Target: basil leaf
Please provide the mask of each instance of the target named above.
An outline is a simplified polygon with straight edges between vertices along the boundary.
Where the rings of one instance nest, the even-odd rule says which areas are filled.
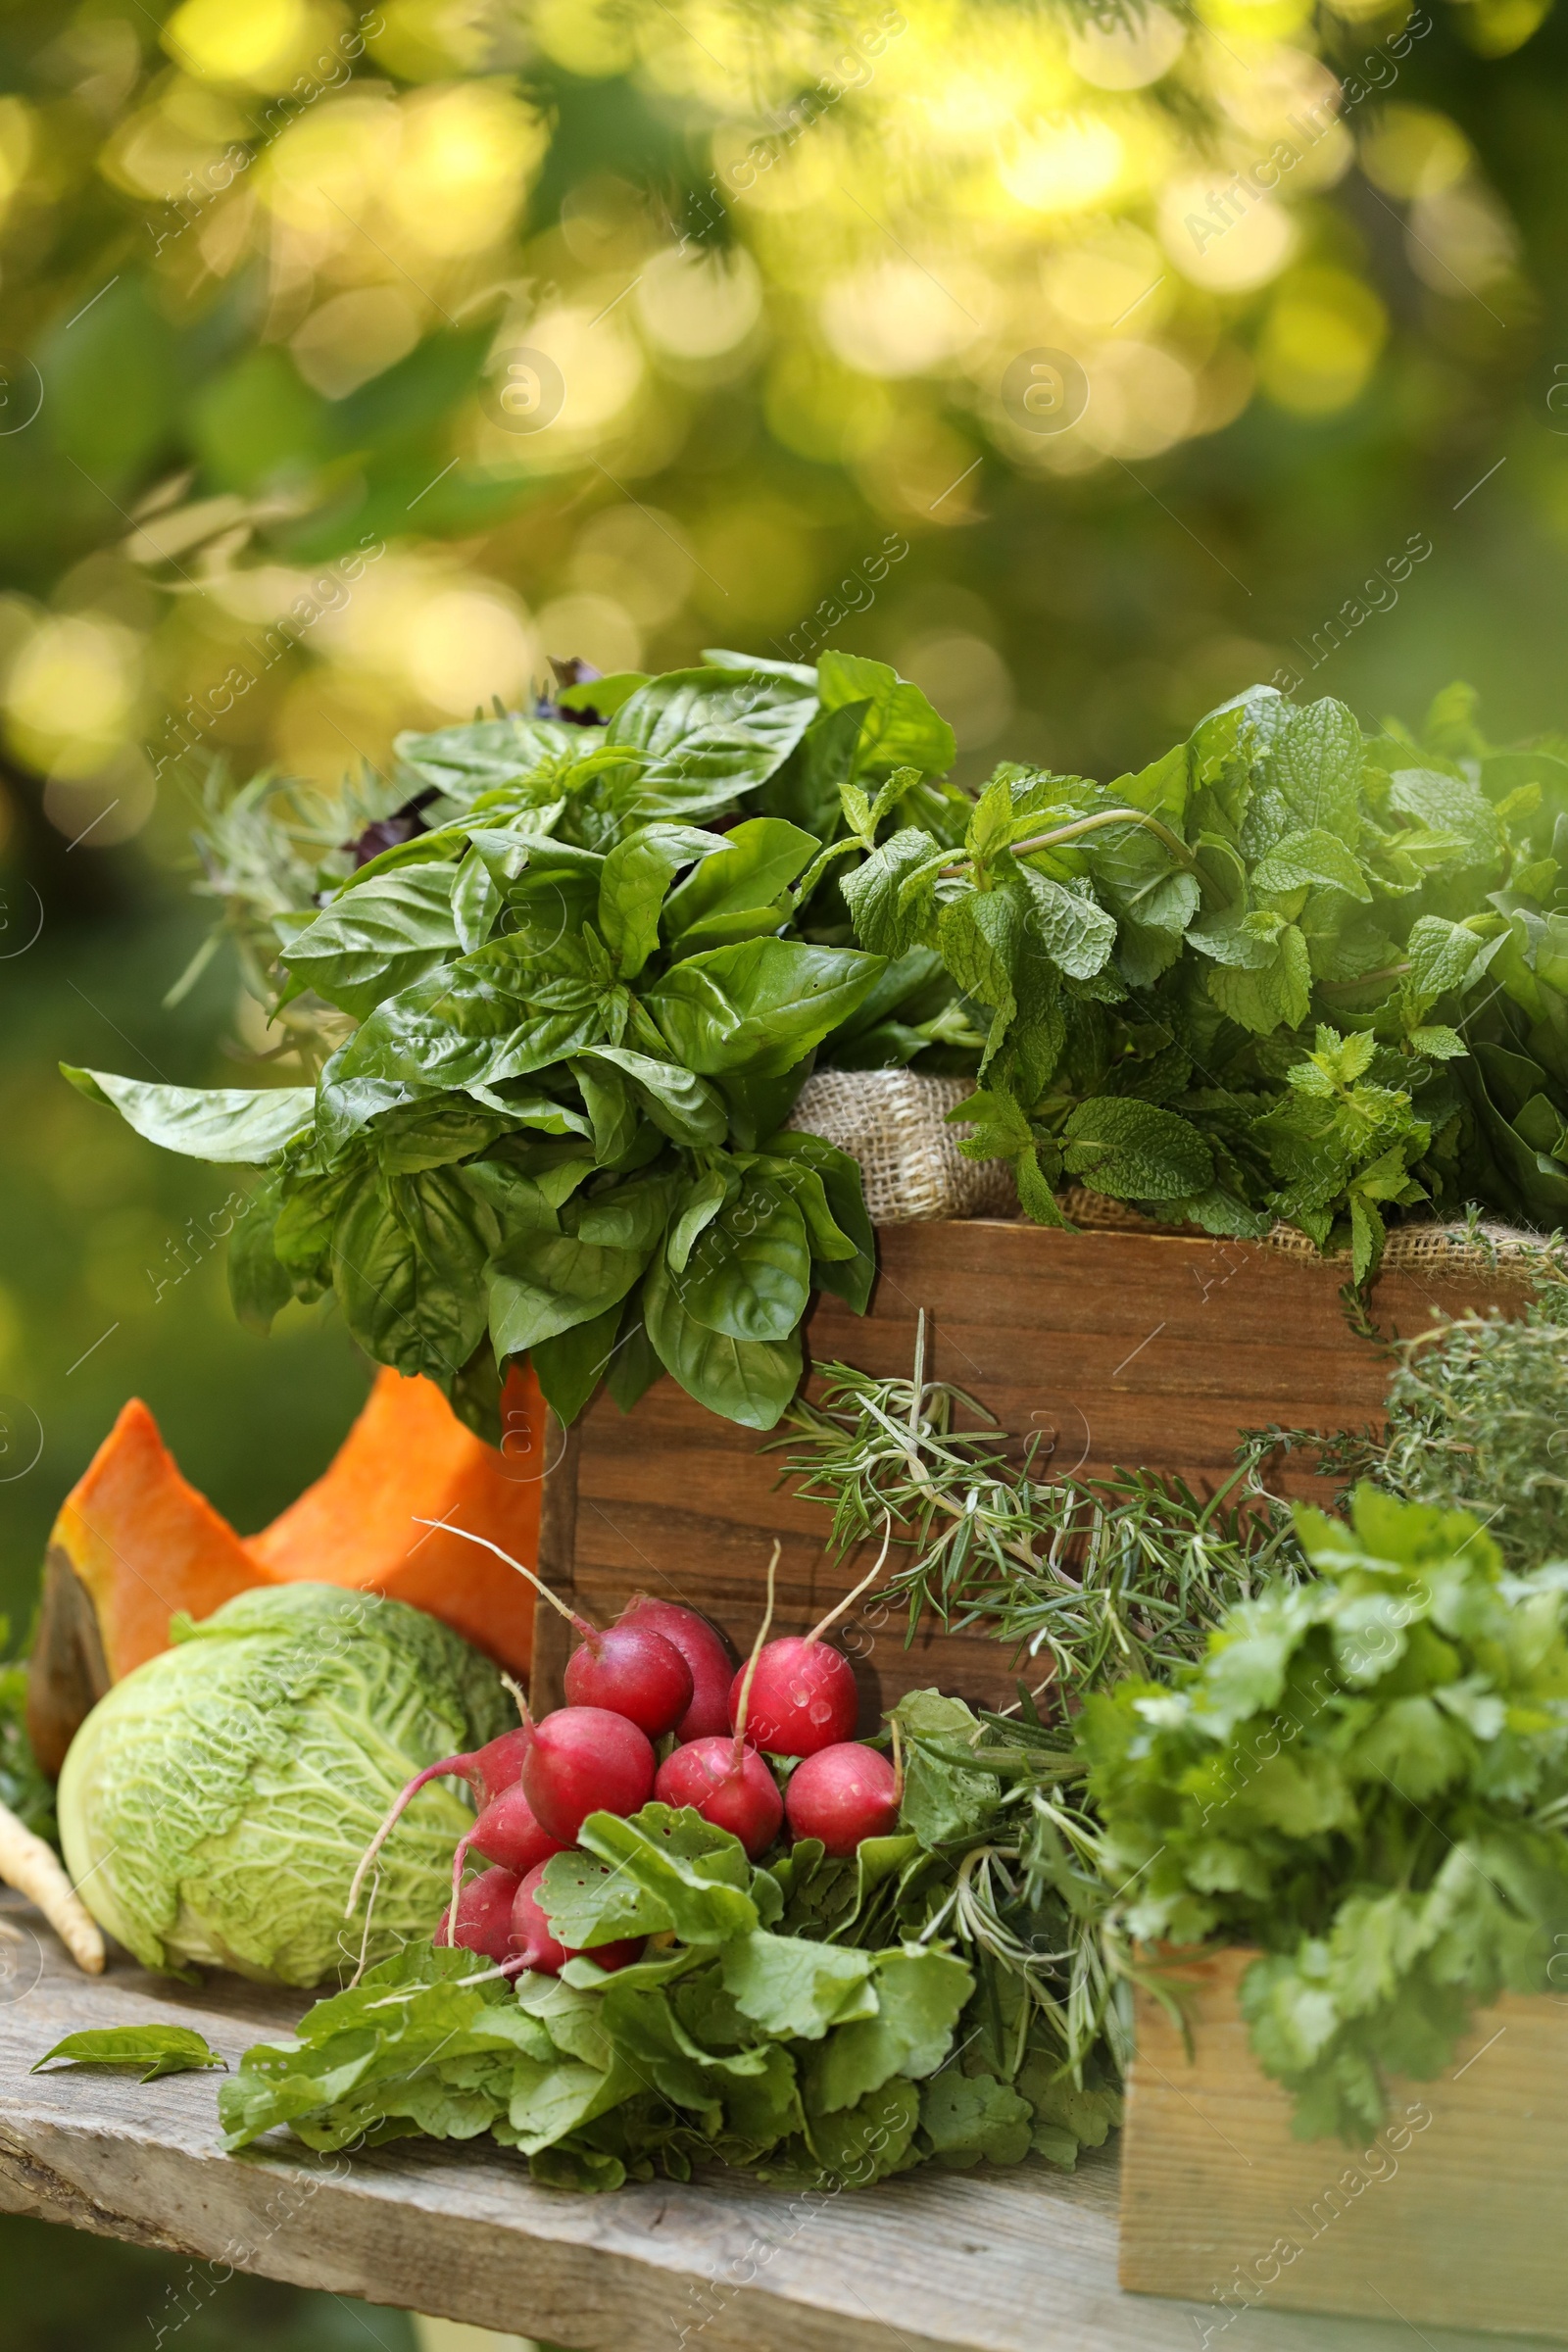
[[[600,879],[598,921],[621,978],[635,978],[659,943],[661,913],[672,881],[681,865],[724,852],[726,837],[685,826],[652,823],[627,836],[606,856]]]
[[[231,1302],[240,1321],[264,1335],[270,1331],[274,1316],[295,1296],[288,1270],[277,1258],[273,1241],[280,1198],[275,1179],[267,1179],[252,1193],[244,1218],[233,1227],[227,1254],[227,1277]]]
[[[272,1159],[311,1123],[315,1101],[311,1088],[204,1090],[142,1082],[61,1063],[62,1074],[86,1098],[115,1107],[129,1126],[147,1140],[182,1154],[219,1163],[261,1164]]]
[[[835,1224],[855,1246],[855,1255],[847,1260],[813,1259],[812,1274],[817,1285],[844,1298],[858,1314],[866,1311],[877,1271],[875,1232],[865,1207],[860,1166],[853,1156],[813,1134],[789,1130],[772,1135],[765,1147],[769,1155],[802,1161],[821,1179],[827,1203]]]
[[[740,1341],[768,1343],[788,1340],[796,1330],[809,1298],[810,1260],[805,1218],[786,1188],[748,1172],[735,1199],[722,1205],[702,1230],[683,1269],[671,1274],[684,1311],[709,1329]]]
[[[647,1331],[641,1296],[633,1293],[625,1302],[615,1346],[605,1378],[607,1389],[623,1414],[628,1413],[661,1375],[662,1368]]]
[[[857,1006],[882,970],[883,957],[769,938],[716,950],[675,965],[643,1000],[669,1044],[673,1057],[689,1069],[708,1074],[733,1070],[779,1075],[791,1069]]]
[[[454,866],[438,863],[386,874],[339,897],[286,946],[282,958],[292,976],[362,1020],[378,1003],[452,957],[460,946],[453,909]]]
[[[478,856],[468,856],[460,866],[452,894],[452,916],[459,944],[465,953],[471,953],[486,944],[502,910],[503,901],[501,889],[483,860]]]
[[[861,657],[829,650],[818,659],[818,681],[822,707],[826,712],[861,699],[869,705],[859,731],[856,772],[875,772],[909,764],[927,775],[944,775],[953,764],[956,749],[952,727],[937,714],[922,692],[885,664]]]
[[[803,1353],[799,1333],[776,1343],[749,1343],[715,1332],[687,1313],[677,1294],[674,1280],[657,1252],[643,1287],[643,1306],[649,1339],[662,1364],[699,1403],[744,1426],[767,1431],[776,1425],[792,1398],[803,1372]]]
[[[485,1332],[485,1238],[478,1225],[479,1206],[453,1170],[437,1170],[381,1184],[365,1178],[353,1187],[337,1216],[332,1238],[333,1287],[350,1333],[379,1362],[452,1386]]]
[[[721,1096],[691,1069],[623,1048],[597,1046],[580,1056],[581,1061],[623,1073],[650,1120],[672,1141],[697,1149],[718,1145],[727,1133],[728,1118]]]
[[[731,1161],[699,1172],[685,1191],[666,1247],[666,1262],[674,1273],[683,1275],[697,1242],[727,1202],[739,1196],[742,1177]]]
[[[673,671],[637,690],[613,715],[608,733],[608,744],[638,751],[646,757],[635,775],[636,810],[644,818],[711,814],[765,781],[790,754],[817,708],[815,690],[792,678],[712,668]]]
[[[129,2068],[136,2071],[142,2083],[190,2070],[226,2069],[226,2062],[195,2030],[157,2024],[89,2030],[67,2035],[29,2069],[35,2074],[53,2061],[64,2061],[80,2068]]]
[[[698,926],[710,926],[734,915],[760,910],[770,911],[817,852],[818,842],[812,835],[778,817],[758,817],[731,827],[716,855],[706,857],[664,902],[663,926],[667,937],[675,941]]]
[[[639,1175],[580,1201],[574,1212],[575,1229],[582,1240],[623,1249],[649,1250],[663,1232],[676,1198],[679,1180],[673,1172]]]
[[[612,1365],[622,1318],[622,1306],[616,1301],[600,1314],[533,1345],[529,1357],[546,1402],[567,1428],[577,1419]]]
[[[471,722],[426,733],[402,733],[394,744],[402,767],[415,782],[435,786],[447,799],[466,808],[483,790],[522,777],[581,753],[586,747],[580,727],[514,715],[497,720]]]
[[[510,1114],[481,1106],[462,1094],[437,1095],[433,1101],[414,1103],[378,1121],[369,1140],[385,1174],[414,1174],[466,1158],[482,1151],[516,1122]]]
[[[531,1229],[512,1235],[491,1259],[487,1271],[490,1338],[498,1357],[528,1352],[535,1345],[600,1315],[620,1302],[649,1262],[647,1250],[626,1250],[585,1241],[575,1234]]]
[[[596,1155],[605,1164],[617,1162],[633,1145],[639,1123],[637,1100],[623,1073],[609,1063],[599,1064],[591,1054],[572,1056],[568,1065],[581,1093],[589,1118]]]

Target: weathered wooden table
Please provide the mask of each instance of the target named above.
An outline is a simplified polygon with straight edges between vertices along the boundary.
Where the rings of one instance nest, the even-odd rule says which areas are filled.
[[[188,2304],[220,2297],[230,2267],[600,2352],[1195,2352],[1230,2332],[1221,2310],[1120,2293],[1115,2282],[1117,2169],[1110,2155],[1092,2159],[1075,2178],[1034,2165],[1012,2172],[933,2172],[833,2198],[791,2198],[742,2176],[716,2173],[685,2186],[660,2182],[594,2199],[538,2189],[518,2160],[487,2142],[452,2150],[411,2141],[351,2158],[318,2159],[283,2137],[238,2159],[220,2153],[212,2075],[189,2075],[143,2084],[121,2075],[27,2071],[67,2032],[149,2020],[194,2025],[232,2062],[253,2038],[288,2032],[305,2002],[219,1977],[197,1991],[144,1974],[122,1958],[98,1982],[80,1977],[33,1914],[13,1900],[0,1908],[23,1941],[0,1940],[0,2207],[189,2257]],[[1235,2317],[1234,2352],[1496,2352],[1498,2337],[1250,2311]],[[1515,2352],[1547,2352],[1515,2335]]]

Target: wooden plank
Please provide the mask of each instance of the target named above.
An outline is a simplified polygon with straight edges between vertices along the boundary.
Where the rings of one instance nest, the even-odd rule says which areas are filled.
[[[195,2267],[184,2301],[219,2301],[229,2267],[600,2352],[1187,2352],[1212,2317],[1187,2306],[1120,2294],[1115,2283],[1115,2165],[1102,2155],[1071,2179],[1035,2164],[1014,2172],[922,2173],[838,2197],[797,2199],[749,2177],[715,2170],[691,2183],[633,2184],[610,2197],[582,2197],[535,2188],[521,2160],[486,2142],[455,2149],[417,2141],[319,2160],[280,2135],[237,2160],[218,2148],[213,2077],[188,2075],[149,2084],[89,2074],[29,2075],[31,2062],[68,2031],[154,2020],[197,2026],[232,2062],[256,2036],[287,2034],[304,2003],[222,1976],[193,1990],[117,1961],[101,1981],[80,1978],[31,1912],[6,1904],[24,1942],[0,1944],[0,2207],[186,2255]],[[1404,2328],[1258,2313],[1249,2318],[1241,2352],[1401,2352],[1411,2339]],[[1427,2329],[1432,2352],[1485,2352],[1484,2338]]]
[[[1194,2049],[1156,2001],[1141,1997],[1123,2154],[1121,2283],[1134,2291],[1206,2299],[1216,2333],[1246,2311],[1288,2308],[1397,2317],[1410,2330],[1456,2325],[1568,2342],[1568,2244],[1561,2216],[1568,2172],[1568,1998],[1508,1996],[1481,2016],[1440,2081],[1394,2086],[1389,2125],[1367,2146],[1293,2139],[1290,2098],[1257,2068],[1235,1993],[1252,1952],[1231,1948],[1184,1971]]]
[[[933,1373],[973,1393],[1009,1433],[1041,1433],[1056,1469],[1098,1475],[1123,1463],[1176,1471],[1206,1492],[1229,1472],[1240,1429],[1267,1424],[1355,1428],[1380,1418],[1389,1363],[1380,1349],[1350,1330],[1340,1296],[1346,1268],[1247,1244],[1138,1234],[1063,1234],[1017,1222],[978,1221],[881,1228],[878,1282],[870,1314],[858,1319],[831,1297],[818,1299],[808,1324],[812,1361],[840,1358],[878,1375],[908,1375],[920,1308],[931,1318]],[[708,1610],[744,1644],[755,1633],[771,1537],[782,1538],[778,1630],[805,1631],[863,1571],[871,1555],[834,1571],[826,1560],[826,1512],[778,1487],[781,1455],[760,1450],[760,1439],[701,1409],[668,1379],[661,1379],[628,1418],[603,1394],[579,1424],[575,1546],[552,1554],[552,1578],[606,1623],[639,1588]],[[906,1650],[903,1620],[862,1607],[844,1643],[859,1661],[865,1732],[906,1690],[934,1683],[972,1700],[1005,1704],[1017,1689],[1008,1658],[983,1633],[952,1638],[927,1627]],[[1515,1300],[1518,1287],[1503,1277],[1398,1275],[1377,1285],[1376,1311],[1387,1334],[1427,1329],[1436,1313]]]

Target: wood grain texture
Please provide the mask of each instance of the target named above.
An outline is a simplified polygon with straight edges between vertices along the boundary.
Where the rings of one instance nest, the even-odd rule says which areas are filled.
[[[1205,2299],[1215,2335],[1245,2312],[1282,2307],[1398,2318],[1410,2332],[1450,2325],[1568,2342],[1568,2239],[1562,2221],[1568,2171],[1568,1998],[1508,1996],[1481,2016],[1441,2080],[1394,2086],[1388,2127],[1367,2146],[1293,2139],[1289,2097],[1256,2067],[1235,1990],[1253,1953],[1233,1948],[1182,1971],[1194,2051],[1156,2001],[1141,1997],[1122,2160],[1121,2284],[1136,2291]]]
[[[1122,2295],[1115,2284],[1115,2165],[1101,2155],[1073,2179],[1035,2165],[1011,2173],[925,2173],[833,2198],[797,2198],[741,2175],[715,2172],[689,2184],[633,2184],[610,2197],[582,2197],[535,2188],[521,2160],[485,2142],[458,2149],[417,2142],[320,2160],[279,2134],[237,2160],[219,2151],[213,2076],[189,2075],[147,2084],[93,2073],[29,2075],[30,2063],[69,2031],[153,2021],[194,2026],[232,2061],[258,2036],[287,2034],[304,2002],[222,1977],[194,1991],[117,1961],[100,1981],[80,1978],[33,1912],[6,1904],[24,1941],[0,1945],[0,2207],[187,2255],[195,2267],[181,2300],[220,2305],[228,2267],[601,2352],[1192,2352],[1202,2316],[1186,2305]],[[1237,2352],[1404,2352],[1407,2328],[1257,2313],[1249,2319]],[[1427,2329],[1434,2352],[1486,2352],[1482,2338]]]
[[[878,1281],[870,1314],[859,1319],[830,1297],[818,1299],[808,1327],[813,1363],[839,1358],[880,1375],[908,1375],[921,1307],[933,1325],[932,1373],[972,1393],[1011,1434],[1041,1433],[1056,1469],[1097,1475],[1127,1463],[1176,1471],[1208,1492],[1229,1472],[1239,1430],[1258,1426],[1358,1427],[1380,1416],[1388,1364],[1381,1350],[1349,1330],[1339,1295],[1345,1266],[1297,1259],[1259,1246],[1162,1236],[1057,1233],[1022,1223],[977,1221],[880,1228]],[[551,1581],[573,1591],[590,1614],[607,1623],[638,1588],[706,1609],[744,1646],[756,1632],[771,1537],[783,1539],[777,1630],[806,1631],[866,1570],[873,1553],[836,1569],[826,1559],[826,1512],[779,1486],[781,1456],[751,1433],[707,1413],[665,1377],[626,1417],[602,1394],[580,1423],[574,1552],[553,1554]],[[862,1606],[844,1644],[858,1659],[866,1732],[906,1690],[935,1683],[972,1700],[1004,1704],[1017,1694],[1011,1663],[983,1633],[951,1638],[928,1626],[906,1650],[903,1621]],[[1374,1309],[1387,1336],[1428,1329],[1437,1311],[1506,1302],[1518,1294],[1502,1281],[1400,1276],[1378,1284]]]

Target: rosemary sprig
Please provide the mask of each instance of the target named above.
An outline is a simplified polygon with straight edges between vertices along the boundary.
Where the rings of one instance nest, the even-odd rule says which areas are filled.
[[[921,1314],[911,1378],[881,1379],[838,1362],[826,1366],[822,1399],[792,1408],[784,1473],[802,1480],[801,1493],[832,1510],[832,1544],[840,1556],[885,1529],[906,1555],[889,1583],[907,1607],[908,1638],[927,1608],[953,1631],[983,1623],[1022,1658],[1040,1659],[1063,1699],[1128,1675],[1154,1676],[1200,1651],[1208,1628],[1269,1574],[1299,1574],[1299,1556],[1287,1512],[1258,1477],[1271,1444],[1261,1433],[1242,1447],[1234,1472],[1207,1500],[1171,1475],[1117,1469],[1108,1479],[1044,1478],[1037,1469],[1040,1436],[1029,1438],[1018,1460],[998,1424],[972,1396],[950,1384],[925,1379],[925,1320]]]

